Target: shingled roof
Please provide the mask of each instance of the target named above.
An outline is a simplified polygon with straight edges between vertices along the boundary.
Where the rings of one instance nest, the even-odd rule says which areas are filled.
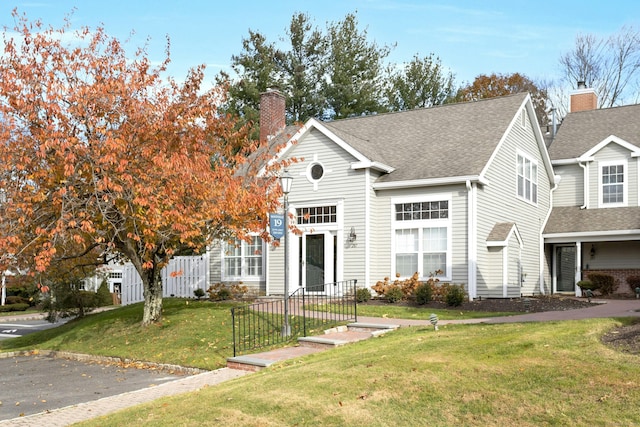
[[[547,235],[573,233],[612,232],[634,230],[640,230],[640,207],[626,207],[599,209],[581,209],[575,205],[570,207],[554,207],[544,230],[543,234]]]
[[[548,151],[552,160],[576,159],[611,135],[618,137],[640,148],[640,104],[625,106],[570,113],[565,117],[554,140],[549,147]]]
[[[377,182],[409,181],[452,177],[479,176],[489,161],[492,155],[527,96],[526,92],[509,96],[443,106],[340,120],[322,124],[331,132],[372,161],[394,167],[394,171],[381,177]]]

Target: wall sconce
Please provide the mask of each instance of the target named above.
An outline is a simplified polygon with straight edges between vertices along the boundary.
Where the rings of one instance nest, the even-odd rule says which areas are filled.
[[[595,247],[592,243],[592,246],[590,250],[590,256],[593,258],[594,257],[596,253]]]
[[[357,238],[356,232],[354,227],[351,227],[348,237],[348,241],[351,243],[355,242]]]

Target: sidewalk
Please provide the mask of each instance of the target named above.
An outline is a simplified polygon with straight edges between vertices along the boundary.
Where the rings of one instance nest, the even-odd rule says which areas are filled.
[[[192,391],[196,391],[204,387],[216,385],[249,374],[252,370],[242,369],[233,369],[228,367],[213,371],[182,378],[156,386],[80,404],[54,410],[47,412],[10,420],[0,421],[0,426],[50,427],[65,426],[114,412],[129,407],[148,402],[159,398]],[[348,332],[345,328],[336,328],[324,335],[317,337],[307,337],[302,340],[310,341],[311,346],[303,346],[289,347],[251,355],[246,357],[253,360],[261,366],[321,351],[332,346],[344,345],[374,336],[399,327],[432,325],[429,320],[391,319],[359,316],[357,324],[362,326]],[[561,311],[530,313],[516,316],[460,320],[439,320],[438,325],[456,324],[503,323],[573,320],[592,318],[627,317],[631,316],[640,317],[640,300],[619,300],[593,301],[601,303],[593,307]],[[12,321],[19,321],[21,316],[11,317]]]

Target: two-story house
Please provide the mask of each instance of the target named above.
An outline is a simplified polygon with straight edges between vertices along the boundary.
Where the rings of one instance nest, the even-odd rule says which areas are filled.
[[[290,212],[295,218],[299,233],[287,233],[284,239],[290,239],[289,270],[290,289],[357,278],[359,286],[371,286],[385,277],[408,277],[417,271],[423,280],[436,271],[442,271],[441,280],[465,285],[470,297],[516,297],[544,292],[551,273],[541,234],[551,211],[551,191],[556,185],[551,163],[528,93],[485,100],[326,122],[310,119],[291,136],[291,128],[284,129],[284,97],[276,91],[269,91],[260,113],[278,121],[274,138],[290,142],[276,157],[301,159],[288,168],[294,178],[289,198]],[[211,250],[211,282],[241,282],[269,295],[283,294],[284,289],[284,246],[266,245],[257,236],[253,241],[215,247]]]
[[[619,287],[618,291],[627,292],[626,276],[640,274],[640,104],[603,109],[597,109],[597,96],[593,90],[580,85],[578,90],[571,95],[571,111],[564,119],[556,136],[548,148],[555,173],[560,179],[556,187],[552,188],[553,208],[543,232],[547,258],[550,268],[550,285],[545,291],[556,293],[580,293],[580,289],[576,287],[576,282],[587,277],[590,272],[599,272],[613,275],[617,280]]]

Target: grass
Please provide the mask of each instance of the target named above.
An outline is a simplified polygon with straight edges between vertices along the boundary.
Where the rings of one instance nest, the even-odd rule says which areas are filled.
[[[407,328],[362,342],[274,365],[267,370],[196,392],[156,401],[109,416],[79,424],[83,426],[118,426],[122,425],[175,426],[223,425],[228,426],[390,426],[459,425],[465,426],[614,425],[638,425],[640,421],[637,403],[640,399],[638,357],[619,353],[602,345],[599,340],[600,334],[621,323],[613,319],[595,319],[580,321],[487,325],[448,325],[435,332],[430,328]]]
[[[375,338],[301,358],[278,363],[263,371],[196,392],[163,399],[81,424],[87,426],[147,425],[152,426],[198,426],[203,425],[250,426],[388,426],[458,425],[473,426],[510,425],[527,426],[552,425],[638,425],[640,420],[637,404],[640,399],[638,357],[617,352],[603,345],[598,339],[604,332],[625,322],[617,319],[592,319],[580,321],[484,325],[443,325],[437,333],[430,327],[405,328]],[[140,327],[142,308],[136,305],[91,315],[60,327],[0,342],[0,351],[38,348],[123,357],[211,369],[222,366],[231,352],[230,309],[233,304],[164,299],[164,321],[160,326]]]
[[[0,341],[0,351],[9,351],[39,349],[66,351],[87,354],[127,358],[150,362],[174,364],[205,369],[216,369],[225,365],[227,357],[233,356],[233,341],[230,323],[230,309],[234,303],[213,303],[206,301],[201,301],[174,299],[165,299],[163,303],[163,324],[141,327],[142,305],[136,304],[90,315],[82,319],[73,320],[62,326],[13,339]]]
[[[459,310],[454,307],[447,309],[432,309],[416,307],[411,307],[395,306],[390,304],[388,305],[358,305],[357,312],[359,316],[384,317],[423,320],[428,320],[431,313],[436,314],[440,320],[470,319],[479,318],[494,317],[514,315],[524,313],[502,312],[490,312],[490,313],[479,311],[463,311]]]

